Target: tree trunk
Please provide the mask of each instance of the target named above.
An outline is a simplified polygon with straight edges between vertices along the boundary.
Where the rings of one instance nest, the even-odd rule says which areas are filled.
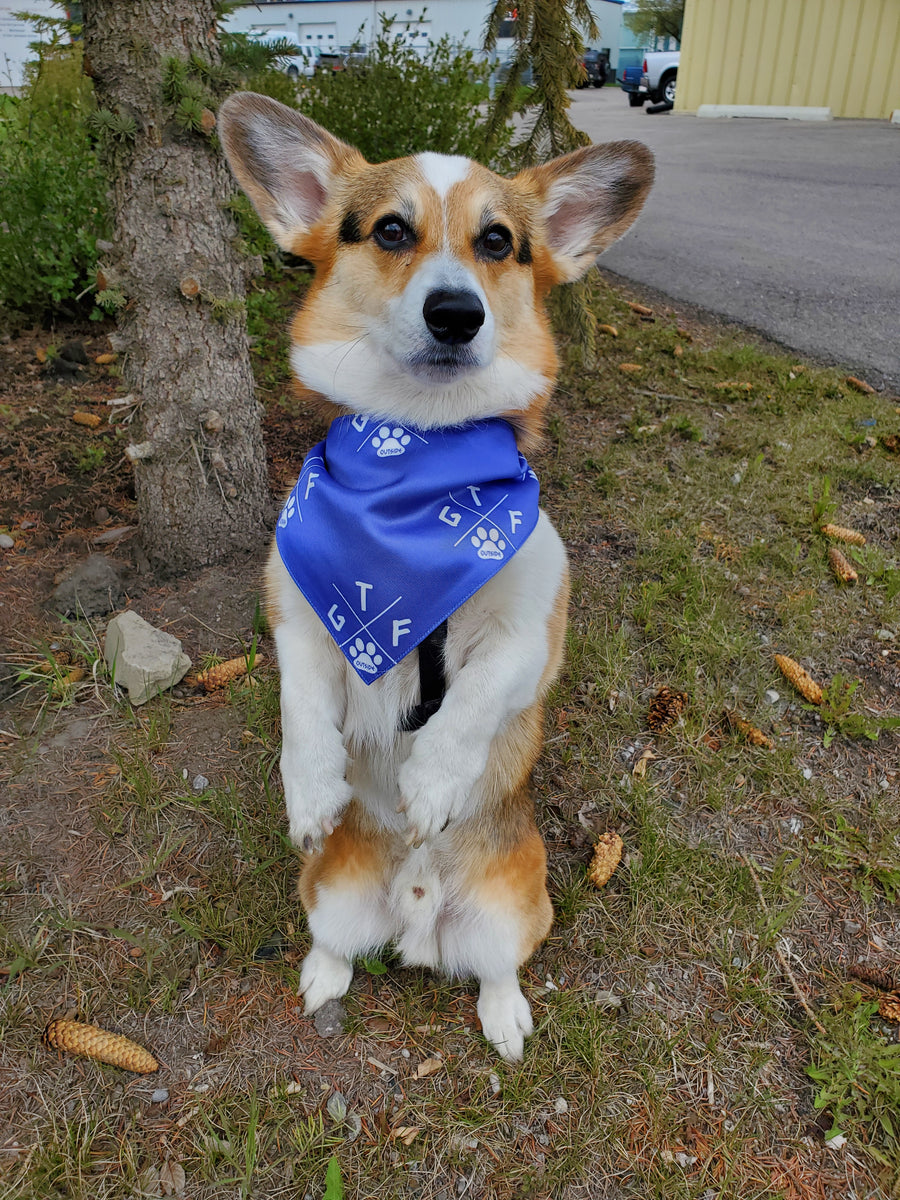
[[[115,242],[101,264],[98,283],[118,310],[117,342],[126,386],[140,402],[126,453],[133,462],[142,546],[152,565],[167,574],[222,560],[259,545],[264,536],[268,491],[260,419],[249,358],[244,304],[247,261],[240,251],[236,226],[225,206],[234,189],[215,139],[213,111],[202,103],[204,72],[219,65],[214,0],[83,0],[85,69],[95,82],[102,151],[109,166]]]

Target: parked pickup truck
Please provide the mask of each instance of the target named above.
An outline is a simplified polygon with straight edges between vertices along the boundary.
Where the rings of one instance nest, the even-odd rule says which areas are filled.
[[[643,74],[643,66],[639,64],[622,68],[619,73],[619,84],[621,88],[627,95],[631,107],[639,107],[643,105],[647,98],[646,94],[639,91],[641,81]]]
[[[645,96],[655,103],[665,103],[670,106],[674,106],[677,71],[680,55],[680,51],[648,51],[644,58],[642,75],[637,94]]]

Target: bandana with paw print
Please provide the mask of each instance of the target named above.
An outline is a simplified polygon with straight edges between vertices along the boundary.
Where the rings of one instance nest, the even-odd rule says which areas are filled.
[[[376,421],[358,417],[339,417],[305,459],[300,476],[281,513],[276,533],[277,548],[289,573],[361,679],[368,684],[383,675],[497,573],[526,540],[537,522],[539,485],[536,476],[518,450],[512,426],[497,418],[445,429],[421,430],[388,420]]]

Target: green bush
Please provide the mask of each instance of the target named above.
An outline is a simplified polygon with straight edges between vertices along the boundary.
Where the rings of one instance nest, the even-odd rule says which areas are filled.
[[[382,31],[368,57],[337,73],[318,71],[300,94],[299,109],[342,140],[357,147],[371,163],[430,150],[484,160],[486,116],[480,108],[488,98],[487,81],[490,69],[487,63],[477,62],[472,52],[453,45],[446,37],[421,56],[392,36],[391,21],[382,18]]]
[[[96,242],[106,228],[105,180],[96,159],[87,119],[93,103],[89,85],[82,77],[79,47],[58,48],[34,70],[24,97],[0,110],[0,310],[41,311],[73,298],[90,286],[96,262]]]

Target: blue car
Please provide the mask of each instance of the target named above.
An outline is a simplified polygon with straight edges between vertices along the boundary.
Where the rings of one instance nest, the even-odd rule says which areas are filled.
[[[630,107],[641,107],[647,98],[647,92],[638,92],[643,72],[643,66],[641,62],[634,66],[626,66],[619,71],[619,84],[621,88],[628,96]]]

